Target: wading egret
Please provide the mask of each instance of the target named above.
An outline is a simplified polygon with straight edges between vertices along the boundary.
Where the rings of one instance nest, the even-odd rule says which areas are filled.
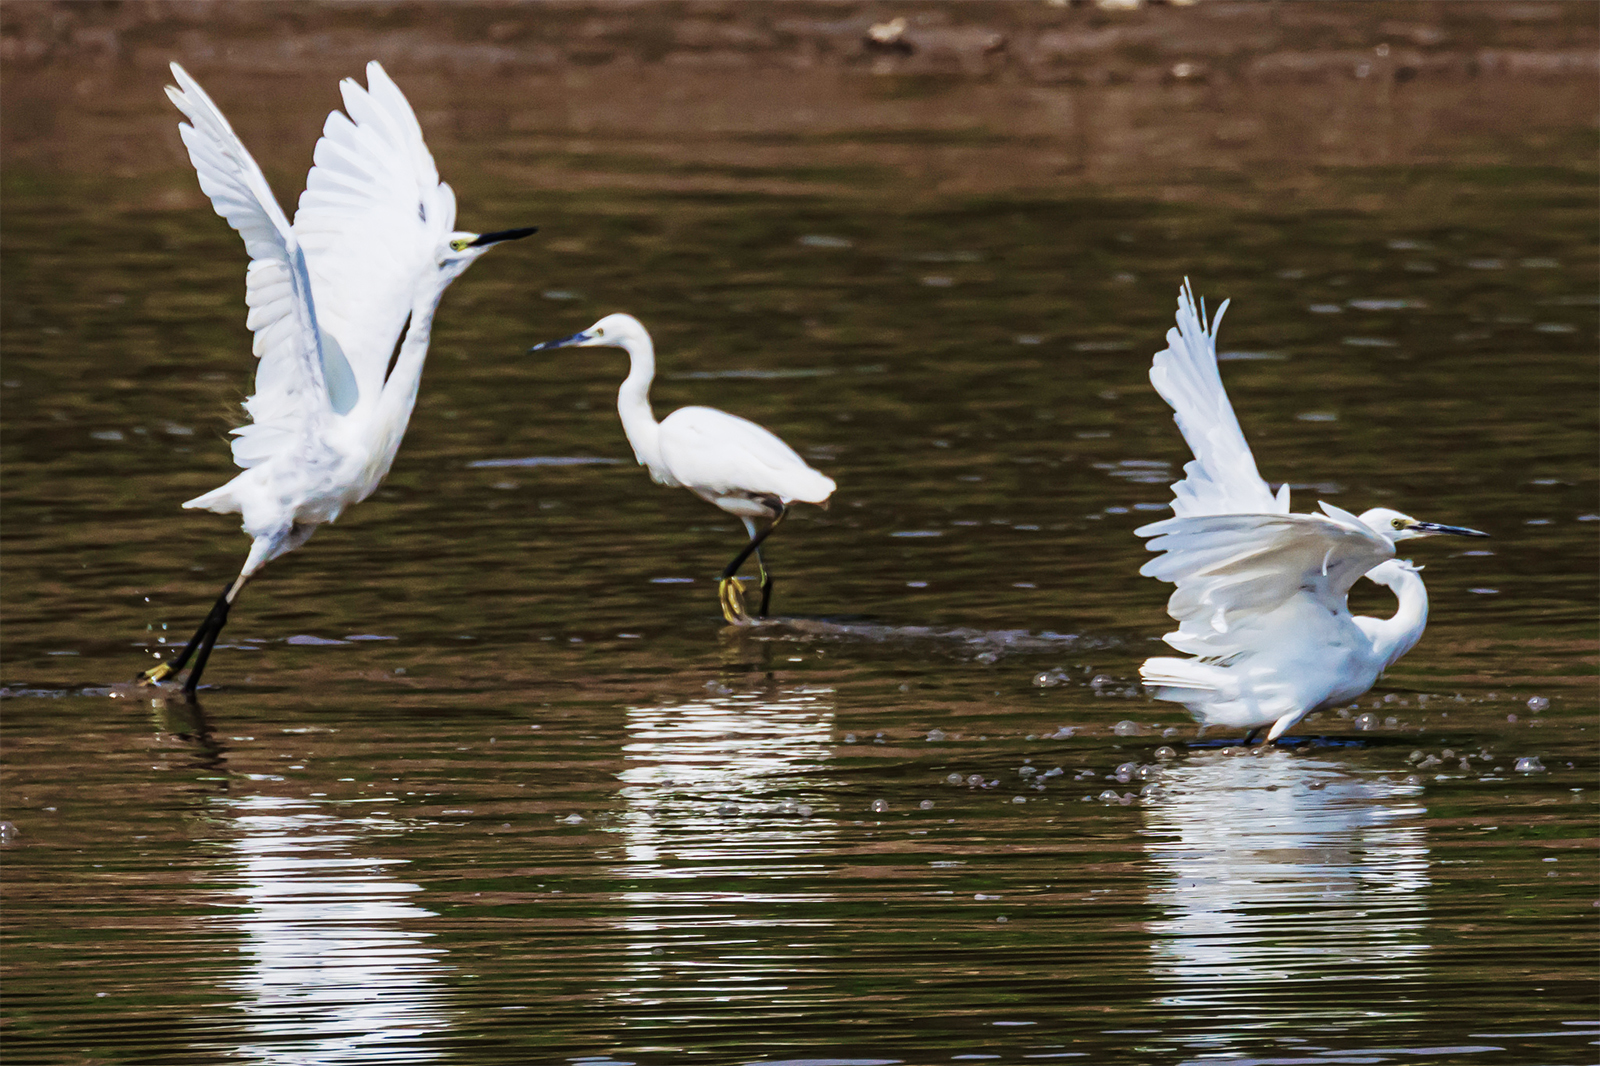
[[[761,594],[758,618],[768,614],[773,582],[761,556],[761,545],[795,501],[826,506],[836,482],[814,469],[773,433],[749,420],[712,408],[696,406],[681,408],[657,423],[647,396],[656,371],[652,337],[638,320],[627,314],[612,314],[571,337],[534,346],[530,351],[579,346],[621,347],[630,357],[630,372],[618,391],[618,409],[626,436],[640,464],[647,467],[653,480],[665,486],[682,486],[742,521],[751,539],[720,574],[719,601],[730,625],[750,622],[736,572],[753,552],[758,562]]]
[[[1167,332],[1168,347],[1155,355],[1150,377],[1195,456],[1173,487],[1173,517],[1136,530],[1160,556],[1144,564],[1140,573],[1176,584],[1167,612],[1181,624],[1164,641],[1194,658],[1153,657],[1143,663],[1140,675],[1158,698],[1183,703],[1201,724],[1247,729],[1246,744],[1266,727],[1272,743],[1307,714],[1358,697],[1419,640],[1426,624],[1427,593],[1414,565],[1394,557],[1396,542],[1439,534],[1484,537],[1479,531],[1421,521],[1388,508],[1375,508],[1357,516],[1323,501],[1320,514],[1290,514],[1287,483],[1274,495],[1260,476],[1219,377],[1215,346],[1216,330],[1228,305],[1225,300],[1209,327],[1186,282],[1178,296],[1177,327]],[[1361,576],[1392,590],[1399,606],[1391,618],[1353,617],[1346,602],[1349,590]]]
[[[417,394],[437,305],[446,287],[493,244],[532,234],[531,227],[483,234],[454,232],[455,202],[451,187],[441,182],[412,108],[377,62],[367,64],[367,89],[348,78],[339,84],[348,115],[335,109],[325,124],[292,227],[257,165],[212,100],[178,63],[170,67],[179,86],[165,91],[189,121],[178,126],[205,195],[244,241],[251,260],[246,277],[247,327],[254,332],[255,394],[243,403],[252,423],[233,430],[232,453],[243,474],[182,506],[241,515],[252,545],[241,571],[226,587],[188,644],[175,657],[142,673],[139,680],[155,684],[194,661],[183,690],[192,695],[237,594],[265,564],[305,543],[315,529],[370,494],[387,474],[406,429]]]

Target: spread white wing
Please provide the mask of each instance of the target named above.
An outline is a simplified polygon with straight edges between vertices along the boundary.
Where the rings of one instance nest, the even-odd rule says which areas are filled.
[[[1284,484],[1275,498],[1259,473],[1219,376],[1215,344],[1216,333],[1228,304],[1225,300],[1208,326],[1186,279],[1178,298],[1177,325],[1167,333],[1168,347],[1155,355],[1149,379],[1174,412],[1174,419],[1196,459],[1184,466],[1185,479],[1173,484],[1173,511],[1176,516],[1288,513],[1290,492]]]
[[[1142,527],[1136,533],[1150,538],[1146,548],[1163,553],[1142,566],[1140,573],[1177,584],[1168,602],[1168,613],[1180,622],[1180,630],[1167,637],[1168,643],[1190,654],[1219,657],[1247,649],[1253,622],[1264,618],[1297,593],[1307,593],[1330,612],[1343,613],[1348,590],[1364,573],[1395,554],[1392,544],[1350,513],[1323,502],[1323,514],[1237,514],[1176,517]]]
[[[347,113],[334,110],[327,118],[295,217],[294,233],[305,251],[325,339],[331,335],[353,372],[353,385],[363,398],[375,398],[381,391],[395,346],[412,306],[412,297],[425,274],[436,272],[435,253],[454,227],[456,205],[451,189],[441,181],[417,120],[406,98],[377,62],[367,64],[367,89],[348,77],[339,84]]]
[[[698,491],[703,489],[715,493],[777,494],[785,503],[797,500],[814,503],[824,502],[836,488],[833,480],[813,469],[779,437],[756,423],[714,408],[696,406],[678,409],[661,422],[660,443],[662,458],[677,483]]]
[[[249,468],[281,451],[306,422],[331,409],[306,258],[260,169],[213,101],[186,71],[175,63],[170,66],[179,88],[167,87],[168,96],[190,121],[178,126],[203,190],[217,211],[243,238],[251,261],[247,275],[248,328],[255,332],[253,350],[259,360],[254,393],[244,404],[254,423],[234,429],[233,455],[239,466]]]

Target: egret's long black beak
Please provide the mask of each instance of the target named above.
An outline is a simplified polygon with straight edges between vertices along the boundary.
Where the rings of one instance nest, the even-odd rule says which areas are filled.
[[[587,340],[589,335],[587,331],[580,332],[562,339],[538,344],[528,349],[529,352],[553,349],[577,345]]]
[[[485,233],[480,235],[467,246],[470,247],[483,247],[506,241],[516,240],[524,238],[538,232],[538,227],[526,227]]]
[[[1418,522],[1411,528],[1417,532],[1429,534],[1444,534],[1474,537],[1490,537],[1487,533],[1464,527],[1459,527],[1428,522]]]

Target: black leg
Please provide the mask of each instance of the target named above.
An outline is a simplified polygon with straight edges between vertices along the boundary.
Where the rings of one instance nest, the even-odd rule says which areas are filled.
[[[765,617],[770,600],[771,580],[761,559],[759,548],[786,513],[786,507],[777,497],[763,497],[763,502],[772,507],[776,514],[773,520],[763,528],[753,532],[750,540],[728,565],[720,575],[719,594],[725,617],[730,624],[740,624],[749,620],[743,608],[742,593],[738,586],[736,575],[739,569],[752,554],[756,554],[761,574],[761,586],[763,594],[760,617]]]
[[[1244,738],[1242,745],[1248,747],[1261,731],[1261,727],[1256,727],[1249,731]]]
[[[221,608],[220,614],[213,612],[215,620],[210,633],[198,650],[194,664],[183,687],[183,691],[186,697],[193,701],[204,668],[216,642],[226,622],[230,605],[225,598],[218,603]]]
[[[182,670],[198,650],[199,656],[183,691],[192,696],[199,676],[221,630],[227,619],[231,605],[230,596],[235,587],[235,582],[230,582],[226,587],[187,645],[173,658],[141,673],[136,680],[146,684],[154,684]]]

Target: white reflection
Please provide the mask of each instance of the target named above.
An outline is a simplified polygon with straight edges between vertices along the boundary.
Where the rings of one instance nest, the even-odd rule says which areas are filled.
[[[1417,979],[1421,973],[1429,873],[1419,787],[1379,778],[1352,776],[1335,763],[1274,751],[1252,756],[1199,755],[1161,775],[1160,793],[1144,803],[1148,852],[1155,865],[1150,898],[1167,916],[1151,924],[1154,975],[1173,989],[1160,1003],[1195,1009],[1195,1016],[1231,1030],[1267,1019],[1293,1023],[1348,1012],[1348,1004],[1320,1003],[1305,983],[1330,978],[1371,982]],[[1368,1017],[1404,1010],[1407,997],[1399,991],[1373,997]]]
[[[748,943],[772,928],[772,908],[822,898],[812,893],[783,891],[782,880],[822,871],[820,845],[834,835],[832,808],[822,797],[834,723],[832,688],[792,686],[721,695],[671,705],[627,708],[626,768],[621,774],[625,806],[617,826],[623,837],[623,862],[613,869],[620,880],[659,883],[659,887],[622,892],[625,914],[617,926],[631,934],[626,967],[633,987],[614,994],[636,1003],[656,1001],[638,986],[677,987],[690,983],[701,993],[728,991],[748,996],[787,971],[782,959],[748,958],[734,964],[712,944]],[[722,958],[715,978],[686,955],[698,944]],[[735,891],[710,887],[733,879],[757,881],[761,887]],[[807,921],[786,921],[784,939],[803,939]]]
[[[403,862],[362,855],[363,838],[385,823],[336,817],[305,801],[265,796],[227,800],[238,835],[228,845],[235,854],[238,883],[227,894],[241,912],[227,920],[245,933],[243,974],[224,983],[245,997],[242,1003],[253,1039],[236,1050],[238,1057],[272,1066],[429,1062],[440,1056],[428,1047],[449,1027],[439,950],[422,946],[430,935],[401,925],[437,915],[406,900],[421,887],[395,879],[388,868]]]

